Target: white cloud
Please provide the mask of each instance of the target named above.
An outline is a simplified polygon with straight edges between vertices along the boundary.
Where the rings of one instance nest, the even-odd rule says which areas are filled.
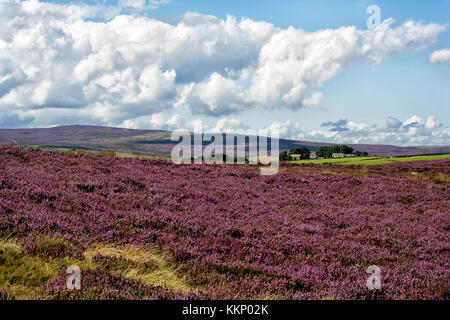
[[[173,130],[178,129],[194,131],[202,127],[204,132],[215,133],[222,132],[249,135],[257,135],[260,129],[266,130],[266,135],[278,132],[280,138],[296,140],[338,143],[361,144],[385,144],[411,146],[416,145],[450,145],[450,127],[443,125],[432,115],[424,119],[414,114],[403,122],[391,116],[387,118],[385,126],[370,125],[366,123],[351,121],[343,119],[333,122],[324,122],[321,127],[329,129],[321,130],[305,131],[299,120],[274,121],[265,128],[259,128],[253,127],[241,119],[235,118],[223,117],[209,125],[199,117],[189,121],[179,114],[175,114],[169,117],[162,113],[150,115],[124,121],[120,126],[125,128],[144,129],[156,129]],[[20,121],[18,118],[10,120]]]
[[[129,9],[135,9],[142,10],[145,8],[146,4],[146,0],[118,0],[118,6],[122,8]]]
[[[145,116],[126,120],[120,124],[120,127],[137,129],[145,129],[184,130],[182,129],[191,130],[201,127],[204,132],[210,132],[215,133],[219,132],[230,133],[240,133],[245,134],[247,130],[251,130],[251,127],[245,122],[239,119],[223,117],[216,121],[213,125],[209,125],[200,118],[191,120],[187,120],[179,114],[175,114],[169,117],[162,113],[157,113],[150,116]]]
[[[217,121],[217,122],[214,128],[210,129],[210,131],[215,132],[221,132],[238,133],[242,133],[251,128],[250,127],[250,126],[242,120],[234,118],[222,118]]]
[[[228,114],[244,110],[247,106],[245,102],[244,89],[238,82],[223,76],[216,72],[211,74],[208,80],[192,86],[188,86],[188,91],[183,93],[186,95],[182,97],[185,105],[191,106],[194,113],[200,113],[217,115]]]
[[[197,84],[190,92],[191,99],[186,99],[186,103],[195,111],[213,114],[225,114],[235,112],[242,108],[261,107],[272,109],[281,107],[296,108],[321,104],[321,93],[316,91],[326,82],[347,68],[353,63],[359,61],[367,61],[377,64],[397,52],[423,49],[436,41],[436,36],[445,28],[437,24],[431,24],[425,25],[419,22],[409,21],[396,28],[392,28],[393,20],[387,18],[380,27],[375,30],[359,30],[354,27],[346,27],[309,32],[291,27],[274,33],[270,39],[260,50],[257,61],[231,76],[222,76],[221,82],[231,89],[227,95],[227,102],[222,105],[215,103],[207,104],[198,92],[202,92],[210,85],[215,86],[217,79],[212,77]],[[224,92],[218,91],[216,95],[212,93],[207,101],[212,102],[222,96]]]
[[[443,49],[441,50],[436,51],[432,52],[429,56],[429,59],[430,63],[436,64],[437,63],[446,64],[450,64],[450,49]]]
[[[295,121],[288,120],[284,121],[275,121],[270,125],[267,128],[269,132],[278,132],[281,139],[282,138],[292,138],[296,136],[300,131],[301,133],[300,121]]]
[[[134,13],[132,14],[140,13],[151,10],[154,10],[165,4],[170,3],[170,0],[118,0],[117,3],[117,7],[120,11]]]
[[[359,123],[342,119],[335,122],[327,122],[321,126],[330,128],[327,130],[317,130],[310,132],[306,132],[297,124],[293,124],[289,121],[281,125],[275,121],[273,125],[279,126],[284,129],[282,137],[298,140],[305,140],[323,142],[366,144],[420,145],[450,145],[450,128],[439,123],[434,116],[430,116],[424,119],[414,115],[403,122],[393,117],[387,117],[386,126],[369,125],[365,123]]]
[[[181,128],[185,124],[180,115],[176,114],[167,119],[163,113],[156,113],[149,116],[144,116],[132,119],[128,119],[124,121],[120,124],[120,127],[135,129],[154,129],[173,130]]]
[[[435,129],[441,126],[440,122],[433,117],[435,116],[432,116],[428,117],[425,123],[425,127],[428,129]]]
[[[314,92],[316,93],[310,94],[312,95],[306,98],[302,101],[302,105],[306,107],[317,107],[320,105],[323,95],[323,94],[319,92]]]
[[[426,24],[410,21],[394,28],[392,19],[385,20],[375,31],[346,27],[309,32],[296,28],[280,29],[269,23],[243,19],[239,21],[229,16],[224,19],[196,13],[187,13],[179,17],[175,25],[142,16],[118,15],[119,9],[85,5],[57,5],[38,1],[0,0],[0,113],[3,118],[23,125],[24,121],[33,121],[28,125],[60,124],[70,120],[109,125],[123,124],[140,125],[135,121],[151,121],[152,115],[184,108],[196,114],[221,115],[234,114],[250,108],[298,108],[304,106],[319,106],[322,99],[321,86],[355,62],[364,61],[377,64],[397,52],[422,49],[433,43],[444,27],[434,23]],[[125,0],[126,6],[138,9],[159,5],[167,1]],[[96,22],[89,19],[100,15],[114,17],[107,22]],[[175,124],[165,119],[161,126],[170,126]]]
[[[402,123],[401,121],[393,117],[389,116],[386,121],[386,128],[388,129],[395,130],[401,127]]]
[[[419,127],[423,126],[424,121],[419,117],[417,115],[413,115],[413,116],[406,120],[403,124],[404,127]]]

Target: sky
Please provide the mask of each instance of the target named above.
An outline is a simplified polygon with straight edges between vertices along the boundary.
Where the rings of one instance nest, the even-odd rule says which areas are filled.
[[[365,143],[407,145],[450,145],[450,0],[420,1],[338,1],[326,0],[296,1],[290,0],[206,1],[159,0],[77,1],[0,0],[0,128],[22,128],[80,124],[100,125],[142,129],[193,129],[201,123],[208,131],[250,133],[260,129],[278,130],[282,138],[343,143]]]

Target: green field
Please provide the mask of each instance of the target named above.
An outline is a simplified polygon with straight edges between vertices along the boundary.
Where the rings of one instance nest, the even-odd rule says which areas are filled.
[[[289,161],[289,163],[312,163],[323,164],[328,163],[332,164],[353,165],[375,165],[386,164],[396,162],[416,161],[427,160],[450,159],[450,154],[446,154],[442,155],[429,155],[397,157],[379,157],[375,156],[369,157],[358,157],[340,158],[309,160],[299,160]]]

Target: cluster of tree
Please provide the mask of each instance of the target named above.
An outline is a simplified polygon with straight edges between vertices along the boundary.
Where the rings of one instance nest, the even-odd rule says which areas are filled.
[[[327,158],[331,158],[333,153],[338,153],[349,154],[353,153],[353,148],[349,147],[345,145],[335,145],[337,146],[323,147],[319,147],[317,151],[316,152],[316,156],[318,157]]]
[[[298,154],[300,155],[300,159],[309,159],[311,153],[309,149],[305,147],[300,147],[298,148],[294,148],[290,149],[290,154]]]
[[[317,157],[326,158],[331,158],[333,153],[353,154],[356,156],[368,156],[368,152],[362,152],[355,150],[355,151],[350,147],[346,145],[334,145],[336,146],[324,147],[319,147],[317,151],[316,150],[316,155]]]
[[[352,148],[345,145],[335,145],[337,146],[323,147],[319,147],[317,151],[316,152],[316,156],[318,157],[327,158],[331,158],[333,153],[337,153],[350,154],[354,151],[353,150]]]
[[[279,154],[279,160],[282,161],[288,161],[292,159],[289,154],[288,151],[285,150],[283,151]]]
[[[354,155],[358,157],[365,157],[369,156],[368,152],[364,152],[358,151],[357,150],[353,152]]]
[[[309,159],[311,153],[309,149],[305,147],[300,147],[298,148],[291,148],[289,152],[287,151],[282,151],[279,155],[279,160],[282,161],[287,161],[292,160],[292,159],[291,155],[296,154],[300,155],[300,159]]]
[[[346,145],[334,145],[336,146],[324,147],[319,147],[315,154],[319,158],[331,158],[333,153],[353,154],[358,157],[370,155],[366,152],[363,152],[355,150],[355,151],[350,147]],[[295,154],[299,154],[301,159],[310,159],[310,155],[311,153],[309,149],[305,147],[301,147],[297,148],[293,148],[288,151],[282,151],[279,155],[279,161],[288,161],[293,159],[291,155]]]

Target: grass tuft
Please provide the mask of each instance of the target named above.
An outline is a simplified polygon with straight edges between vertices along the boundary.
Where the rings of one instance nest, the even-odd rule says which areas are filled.
[[[45,282],[53,277],[62,267],[77,263],[81,265],[81,262],[72,261],[66,258],[60,258],[49,261],[44,261],[41,257],[29,255],[20,245],[12,241],[6,241],[2,240],[0,243],[0,284],[1,298],[6,299],[39,299],[42,291],[42,287]]]
[[[103,266],[112,272],[119,273],[128,278],[144,282],[149,285],[166,287],[167,289],[178,290],[186,294],[190,289],[194,291],[192,287],[187,283],[185,279],[179,276],[175,267],[167,262],[168,260],[164,253],[154,249],[144,248],[138,248],[133,246],[129,246],[121,248],[100,245],[85,252],[85,257],[91,264],[95,264]],[[115,258],[113,259],[105,259],[101,257]]]

